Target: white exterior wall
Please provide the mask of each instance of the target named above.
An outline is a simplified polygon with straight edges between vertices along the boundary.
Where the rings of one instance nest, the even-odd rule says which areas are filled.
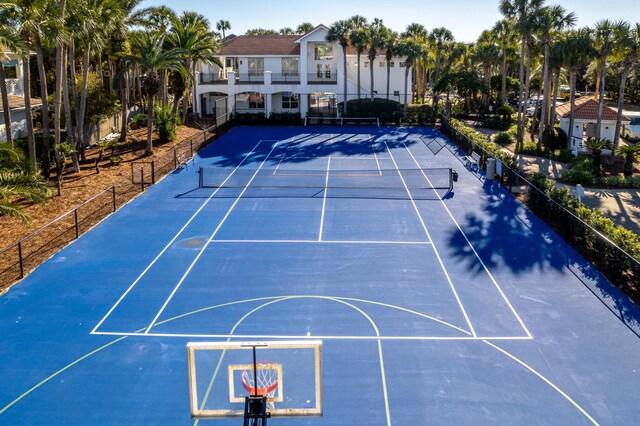
[[[573,141],[568,141],[568,149],[573,152],[577,149],[578,152],[590,152],[590,150],[583,145],[585,136],[584,133],[586,124],[592,124],[595,128],[595,124],[590,120],[584,120],[574,119]],[[614,141],[616,122],[614,121],[603,121],[601,125],[601,139],[606,139],[610,141]],[[560,118],[560,128],[569,136],[569,128],[570,118]],[[604,150],[603,154],[610,154],[610,150]]]
[[[333,43],[333,59],[322,63],[330,63],[332,72],[336,76],[329,82],[309,83],[308,76],[316,73],[316,64],[314,47],[319,43],[326,44],[326,29],[321,27],[299,39],[300,51],[299,62],[300,84],[285,84],[271,83],[271,74],[282,74],[282,58],[291,56],[267,56],[253,55],[238,58],[239,71],[242,75],[248,73],[248,57],[264,57],[265,81],[259,84],[238,84],[235,80],[235,73],[229,73],[229,79],[226,84],[197,84],[196,89],[196,111],[200,112],[200,95],[208,93],[223,93],[232,97],[237,94],[255,92],[265,94],[267,114],[272,111],[288,111],[281,109],[281,98],[277,93],[290,92],[300,94],[300,112],[304,117],[308,110],[308,94],[319,92],[338,93],[338,102],[343,102],[344,80],[342,47],[337,43]],[[389,99],[404,102],[404,88],[405,68],[400,68],[400,62],[404,62],[404,58],[394,57],[390,77]],[[376,97],[385,98],[387,90],[386,82],[387,72],[385,57],[383,53],[375,59],[374,76],[374,90],[378,93]],[[349,99],[355,99],[357,95],[357,80],[356,55],[347,55],[347,72]],[[370,68],[363,66],[367,55],[361,55],[361,93],[363,97],[370,96]],[[220,69],[216,66],[203,65],[201,68],[203,73],[219,74]],[[409,95],[407,99],[411,100],[411,81],[408,85]],[[400,97],[394,95],[395,90],[400,93]],[[380,62],[384,62],[384,66],[380,67]],[[234,107],[231,100],[230,109]],[[222,57],[223,64],[226,58]]]

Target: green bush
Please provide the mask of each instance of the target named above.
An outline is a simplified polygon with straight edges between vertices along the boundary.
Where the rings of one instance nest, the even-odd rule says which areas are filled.
[[[469,152],[472,150],[486,151],[488,156],[498,159],[509,168],[517,169],[518,163],[515,157],[508,152],[504,151],[494,143],[488,142],[484,136],[479,134],[474,130],[464,125],[463,121],[453,119],[449,122],[451,127],[450,132],[465,152]],[[447,129],[443,125],[443,129]]]
[[[508,132],[500,132],[495,136],[493,141],[497,144],[500,145],[508,145],[512,143],[514,139],[512,137]]]
[[[482,121],[482,127],[485,128],[499,130],[508,130],[510,127],[510,121],[506,121],[496,118],[488,118]]]
[[[356,117],[373,117],[382,118],[382,114],[384,114],[388,117],[393,116],[393,114],[401,109],[401,104],[395,100],[376,98],[374,99],[366,98],[350,100],[347,103],[347,113],[344,112],[344,102],[339,102],[338,107],[341,116]]]
[[[177,123],[179,119],[177,115],[172,113],[171,107],[168,103],[165,107],[159,107],[155,108],[154,117],[154,124],[159,136],[160,142],[165,142],[174,141],[176,138]]]
[[[576,157],[573,161],[570,169],[563,173],[562,180],[564,183],[574,184],[593,185],[596,181],[596,176],[593,163],[588,157]]]
[[[617,226],[608,218],[603,217],[601,212],[585,207],[569,194],[566,188],[555,188],[554,183],[541,174],[537,173],[531,177],[528,206],[536,214],[545,220],[557,232],[593,263],[616,285],[626,292],[637,304],[640,300],[640,290],[637,279],[640,275],[640,264],[636,261],[640,260],[640,237],[633,232],[621,226]],[[582,221],[610,240],[615,246],[609,243],[598,234],[585,226]]]
[[[432,122],[433,118],[433,109],[431,105],[421,104],[413,104],[408,106],[406,114],[405,119],[406,120],[412,123],[417,123],[421,125]]]
[[[148,124],[148,118],[147,114],[140,113],[135,115],[132,119],[132,121],[139,125],[138,126],[142,127],[146,127]]]
[[[563,130],[558,127],[551,130],[545,130],[542,140],[542,145],[549,151],[553,151],[562,149],[566,149],[567,145],[567,135]]]
[[[232,115],[232,119],[236,124],[241,125],[266,125],[266,120],[265,115],[262,111],[258,113],[236,113]]]
[[[608,177],[600,178],[599,183],[609,188],[640,188],[640,176],[633,176],[629,177],[621,176],[612,176]]]
[[[267,121],[269,124],[276,125],[301,125],[301,113],[281,112],[279,113],[271,113]]]

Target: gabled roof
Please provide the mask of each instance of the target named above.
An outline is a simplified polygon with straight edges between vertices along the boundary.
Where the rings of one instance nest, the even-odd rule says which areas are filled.
[[[575,100],[575,108],[574,119],[587,120],[596,122],[598,117],[598,112],[599,102],[592,97],[582,97]],[[603,108],[602,120],[607,121],[617,121],[617,112],[616,110],[605,105]],[[571,102],[566,102],[566,103],[557,107],[556,111],[559,116],[563,118],[570,118]],[[630,121],[627,117],[623,115],[622,118],[623,121]]]
[[[24,97],[20,96],[8,95],[9,107],[10,110],[14,110],[25,109]],[[37,107],[42,105],[42,101],[40,99],[36,99],[32,98],[31,103],[32,108]],[[4,105],[0,96],[0,111],[4,111]]]
[[[222,56],[235,56],[258,55],[300,55],[300,45],[295,42],[301,35],[242,35],[223,41],[223,48],[217,53]]]
[[[300,39],[301,40],[307,37],[320,30],[321,29],[325,29],[323,30],[328,31],[329,28],[322,24],[319,24],[319,25],[315,27],[310,31],[302,35],[298,36],[298,38],[296,41],[296,43],[300,43]]]

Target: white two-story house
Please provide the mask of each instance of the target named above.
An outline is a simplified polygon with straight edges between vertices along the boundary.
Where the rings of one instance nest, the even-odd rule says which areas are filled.
[[[27,131],[26,122],[26,114],[23,85],[24,79],[24,73],[21,59],[15,54],[9,51],[0,51],[0,56],[4,69],[8,95],[9,105],[4,105],[0,97],[0,141],[6,140],[6,132],[3,112],[5,108],[9,108],[12,122],[11,130],[14,138],[25,136]],[[40,107],[42,103],[40,99],[31,99],[31,104],[32,108]]]
[[[338,116],[338,103],[344,102],[344,58],[341,45],[326,41],[327,27],[321,25],[304,35],[276,35],[228,37],[218,55],[224,67],[199,64],[196,77],[195,98],[195,111],[199,117],[218,117],[226,113],[263,113],[268,117],[271,113],[282,112],[299,113],[303,116]],[[387,94],[387,63],[384,51],[379,51],[374,63],[370,64],[365,51],[358,62],[356,49],[347,47],[347,100],[358,99],[357,73],[360,66],[360,96],[364,98],[371,97],[371,86],[370,67],[374,68],[374,97],[390,99],[399,102],[404,102],[405,67],[404,58],[395,57],[390,60],[389,90]],[[411,91],[411,81],[407,87]],[[412,98],[409,92],[408,99]]]

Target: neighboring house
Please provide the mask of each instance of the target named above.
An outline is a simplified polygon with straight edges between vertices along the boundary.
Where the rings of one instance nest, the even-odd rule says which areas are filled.
[[[588,138],[597,136],[598,101],[591,97],[582,97],[575,101],[574,123],[573,140],[568,142],[568,148],[573,152],[587,152],[590,150],[584,146],[584,141]],[[610,141],[614,141],[617,117],[617,110],[604,105],[603,108],[600,137]],[[560,127],[568,136],[570,121],[570,110],[571,108],[570,101],[557,107],[556,111],[560,120]],[[631,123],[629,118],[623,115],[622,120],[622,125]],[[606,150],[602,152],[609,155],[611,150]]]
[[[11,115],[12,129],[12,134],[13,138],[25,137],[27,134],[26,117],[26,111],[24,97],[22,96],[9,95],[9,106]],[[0,96],[0,141],[6,140],[6,131],[4,119],[4,109],[5,107]],[[42,103],[40,99],[35,99],[31,98],[31,105],[32,109],[41,107]]]
[[[8,92],[11,95],[20,96],[24,96],[23,85],[23,76],[21,60],[18,56],[11,52],[7,51],[1,51],[0,56],[5,59],[2,61],[5,71],[5,76]]]
[[[228,112],[251,113],[263,113],[268,116],[274,112],[298,112],[303,116],[338,116],[338,103],[344,102],[344,68],[342,47],[337,43],[328,43],[325,38],[328,28],[322,25],[303,35],[271,35],[226,37],[218,56],[225,69],[198,63],[197,84],[195,91],[195,112],[201,117],[220,116]],[[370,64],[365,52],[361,57],[361,98],[370,97],[370,66],[374,66],[374,97],[387,98],[387,67],[384,49],[380,49],[374,64]],[[394,57],[391,61],[389,99],[403,102],[405,69],[404,58]],[[348,100],[357,98],[357,58],[355,49],[349,47],[347,53]],[[407,87],[411,91],[411,81]]]

